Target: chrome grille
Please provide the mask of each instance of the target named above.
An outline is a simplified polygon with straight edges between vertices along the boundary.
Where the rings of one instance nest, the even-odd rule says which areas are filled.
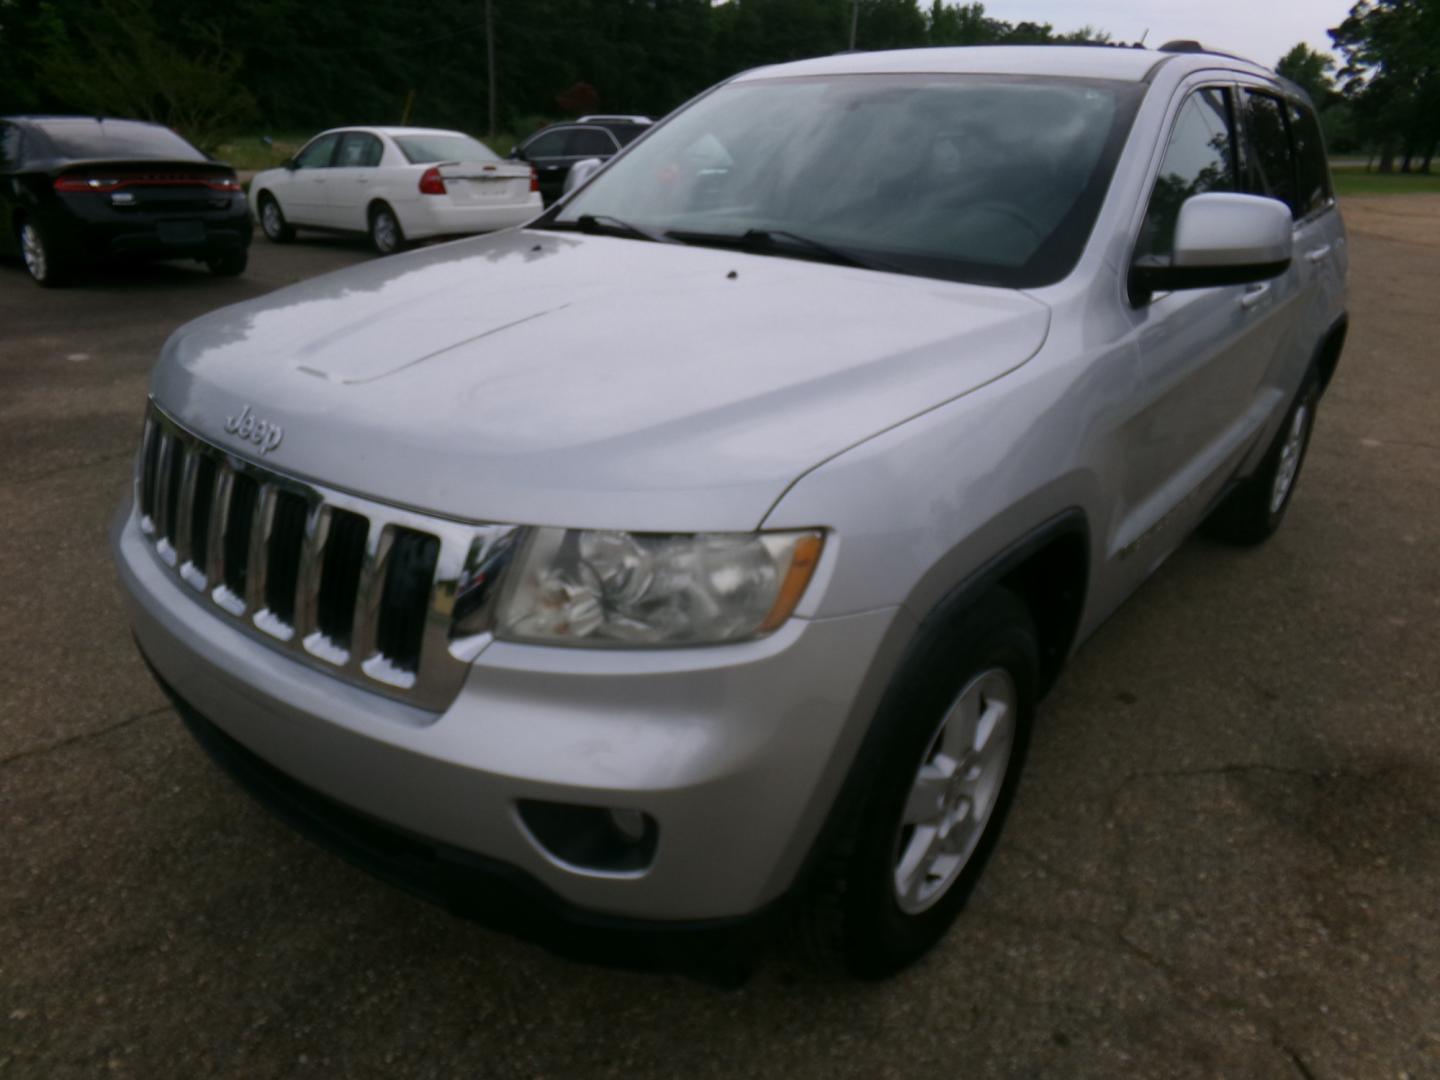
[[[191,434],[151,403],[136,478],[141,531],[152,541],[157,558],[184,582],[195,599],[246,632],[293,657],[350,682],[435,712],[446,707],[457,693],[468,666],[488,638],[488,612],[520,530],[512,526],[467,524],[398,508],[292,478],[242,459]]]

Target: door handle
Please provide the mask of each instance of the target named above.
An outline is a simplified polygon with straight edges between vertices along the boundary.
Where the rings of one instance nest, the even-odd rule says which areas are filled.
[[[1259,283],[1248,287],[1239,302],[1241,309],[1251,309],[1261,302],[1268,294],[1271,288],[1268,283]]]
[[[356,182],[360,184],[368,184],[370,178],[366,177],[359,177]]]
[[[1329,257],[1331,253],[1331,246],[1327,244],[1319,248],[1313,250],[1307,253],[1306,257],[1309,262],[1313,264],[1319,264]]]

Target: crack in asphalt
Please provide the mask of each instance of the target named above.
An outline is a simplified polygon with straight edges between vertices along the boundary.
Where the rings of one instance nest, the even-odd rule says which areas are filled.
[[[1119,820],[1120,802],[1130,785],[1145,779],[1180,779],[1265,773],[1319,782],[1349,776],[1371,780],[1392,770],[1384,769],[1366,772],[1333,768],[1308,768],[1260,762],[1242,762],[1182,769],[1131,771],[1109,792],[1103,820],[1118,833],[1115,854],[1116,872],[1106,878],[1116,886],[1107,890],[1059,870],[1022,846],[1012,848],[1013,852],[1069,886],[1118,902],[1122,908],[1116,921],[1079,919],[1079,926],[1095,930],[1095,936],[1083,935],[1074,924],[1051,925],[1015,916],[1002,916],[1000,920],[1023,928],[1028,925],[1055,934],[1084,949],[1107,948],[1107,942],[1158,975],[1174,996],[1177,1007],[1192,1015],[1213,1020],[1217,1015],[1211,1004],[1219,995],[1219,989],[1193,972],[1181,969],[1132,939],[1127,931],[1140,913],[1140,901],[1134,888],[1129,885],[1134,870],[1130,833]],[[1252,1016],[1257,1028],[1274,1050],[1283,1055],[1303,1080],[1317,1080],[1315,1073],[1273,1022],[1260,1015]]]
[[[0,759],[0,767],[33,757],[42,756],[77,743],[105,735],[137,722],[173,711],[170,706],[164,706],[121,719],[104,727],[79,733],[40,747],[34,747],[19,751]]]
[[[1305,1080],[1316,1080],[1316,1075],[1309,1067],[1300,1054],[1291,1047],[1277,1044],[1290,1058],[1295,1068]]]

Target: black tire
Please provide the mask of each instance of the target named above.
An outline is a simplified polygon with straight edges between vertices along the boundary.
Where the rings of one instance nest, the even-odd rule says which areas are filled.
[[[213,275],[221,277],[231,277],[238,276],[244,272],[248,264],[248,249],[241,248],[218,256],[208,258],[204,261]]]
[[[287,243],[294,239],[295,233],[294,228],[288,224],[278,201],[267,192],[259,196],[257,206],[261,227],[268,240],[275,243]]]
[[[48,230],[27,218],[21,218],[17,225],[17,237],[21,248],[22,260],[32,280],[42,287],[58,287],[68,283],[72,270],[71,261],[54,239]]]
[[[837,830],[823,856],[801,912],[801,935],[813,959],[826,968],[837,966],[860,978],[876,979],[890,976],[917,960],[941,938],[959,914],[980,877],[1002,829],[1023,767],[1038,693],[1038,640],[1033,620],[1025,604],[1007,590],[996,587],[962,613],[925,632],[902,665],[875,720],[878,745],[866,744],[860,762],[875,761],[874,767],[841,808]],[[982,679],[994,680],[1001,671],[1013,682],[1014,706],[1009,754],[991,792],[977,842],[922,911],[902,910],[897,873],[917,827],[901,824],[919,774],[943,738],[952,706]]]
[[[397,253],[405,249],[406,243],[403,230],[393,209],[384,203],[378,203],[369,210],[369,236],[371,245],[376,253],[383,256]]]
[[[1294,495],[1309,443],[1320,393],[1320,382],[1313,368],[1307,375],[1266,454],[1253,474],[1231,491],[1202,524],[1201,531],[1210,538],[1237,545],[1252,546],[1264,542],[1278,529]],[[1283,471],[1289,471],[1283,492],[1279,490]],[[1293,442],[1298,435],[1298,448]]]

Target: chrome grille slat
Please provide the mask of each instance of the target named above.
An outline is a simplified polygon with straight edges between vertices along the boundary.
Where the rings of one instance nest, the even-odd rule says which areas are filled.
[[[173,539],[178,564],[182,566],[191,561],[192,512],[197,478],[201,457],[199,453],[184,452],[182,461],[178,505],[173,510],[175,525],[175,535]]]
[[[317,630],[317,615],[322,573],[332,514],[332,509],[320,501],[310,503],[300,557],[300,566],[297,582],[295,608],[295,631],[302,640]]]
[[[265,608],[265,589],[268,564],[268,543],[274,515],[276,490],[273,484],[263,482],[260,486],[250,531],[246,576],[246,593],[245,598],[247,610],[258,613]]]
[[[167,434],[161,434],[156,460],[152,495],[154,510],[152,518],[156,535],[160,538],[156,548],[168,565],[175,565],[173,542],[166,531],[169,520],[170,488],[169,477],[174,464],[173,460],[177,443],[175,438]]]
[[[137,464],[136,488],[142,529],[162,563],[188,584],[185,593],[237,629],[296,660],[341,679],[433,713],[446,707],[462,685],[470,663],[489,640],[485,617],[475,621],[473,598],[481,596],[481,616],[492,606],[497,586],[475,570],[514,542],[521,531],[514,526],[463,523],[381,503],[286,476],[192,435],[152,403]],[[419,624],[419,656],[386,656],[379,645],[379,629],[396,536],[419,533],[437,544],[434,571],[420,598],[412,564],[409,589],[392,588],[391,622],[408,630],[390,637],[412,642]],[[266,606],[267,583],[275,573],[295,575],[293,611],[272,591],[276,612]],[[457,587],[473,580],[487,581],[484,589],[467,592],[466,634],[454,629]],[[327,558],[338,519],[345,522],[334,558]],[[277,499],[290,517],[276,529]],[[336,634],[349,640],[332,640],[321,627],[326,620]],[[304,500],[303,530],[297,525],[298,499]],[[288,587],[288,576],[273,579],[272,588]],[[322,594],[329,614],[321,616]]]
[[[365,557],[357,589],[357,597],[351,632],[350,665],[354,670],[363,670],[363,664],[375,654],[379,611],[394,533],[393,529],[372,519],[367,536]]]
[[[206,579],[213,587],[212,596],[224,589],[224,563],[225,541],[234,474],[234,470],[222,462],[217,467],[211,506],[211,518],[208,530],[208,550],[206,554]]]

